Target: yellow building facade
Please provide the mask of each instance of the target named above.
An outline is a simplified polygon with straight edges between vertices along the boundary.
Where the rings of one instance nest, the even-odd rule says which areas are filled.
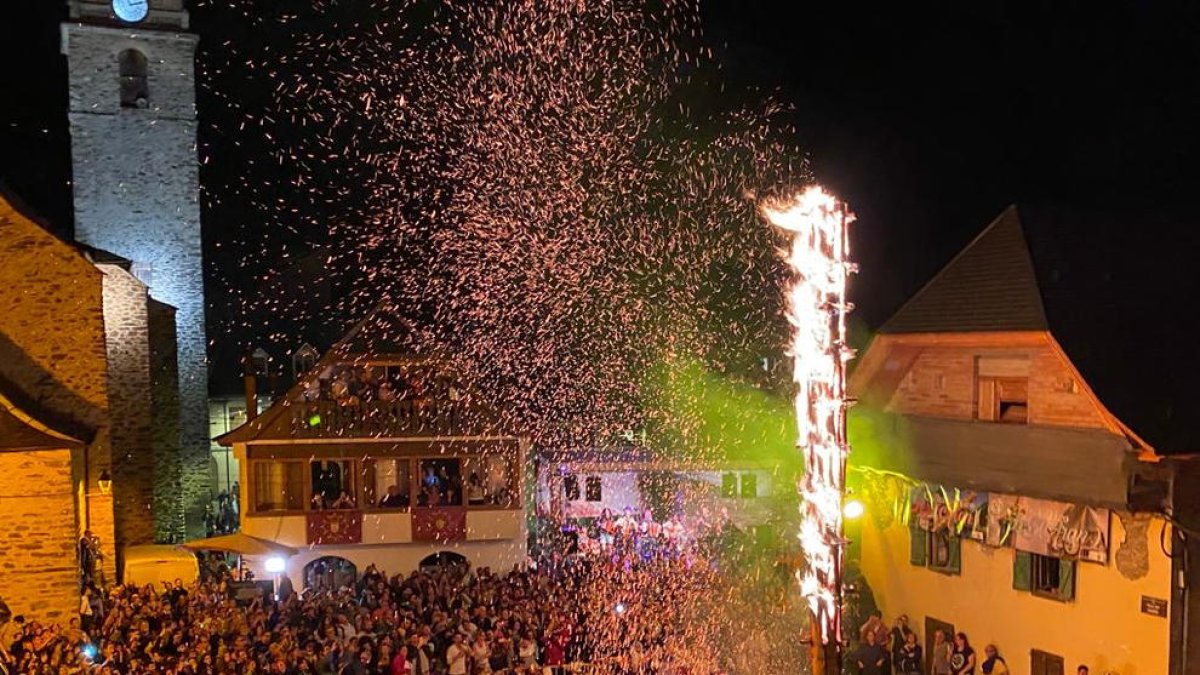
[[[904,614],[928,653],[934,631],[966,633],[981,662],[985,645],[995,644],[1014,675],[1073,675],[1081,665],[1100,675],[1183,675],[1200,668],[1190,656],[1189,530],[1177,528],[1177,503],[1188,494],[1172,454],[1193,452],[1189,422],[1173,415],[1169,369],[1134,366],[1138,355],[1155,355],[1145,324],[1133,325],[1110,295],[1091,292],[1112,285],[1105,268],[1091,262],[1106,243],[1091,221],[1009,207],[884,325],[857,365],[849,387],[860,403],[851,423],[850,484],[867,506],[865,517],[848,525],[850,566],[889,626]],[[1137,337],[1142,353],[1119,342],[1127,335]],[[1077,235],[1090,242],[1088,248],[1066,245]]]

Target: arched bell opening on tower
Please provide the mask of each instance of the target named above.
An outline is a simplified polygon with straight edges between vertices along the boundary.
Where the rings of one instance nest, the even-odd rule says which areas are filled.
[[[144,109],[148,107],[148,80],[147,71],[148,65],[147,58],[139,51],[132,48],[121,51],[118,57],[120,81],[120,104],[122,108],[131,108]]]

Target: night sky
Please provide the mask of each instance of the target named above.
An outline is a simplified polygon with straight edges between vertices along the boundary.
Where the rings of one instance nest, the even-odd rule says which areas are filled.
[[[795,106],[794,121],[817,178],[851,203],[858,216],[854,246],[863,271],[854,296],[863,320],[877,326],[1008,203],[1030,201],[1094,202],[1109,200],[1173,210],[1187,204],[1200,186],[1197,153],[1200,107],[1200,4],[1183,2],[1041,3],[988,2],[892,3],[705,0],[704,25],[732,96],[747,96],[747,87],[757,87]],[[63,233],[71,231],[65,61],[58,54],[58,23],[66,14],[53,0],[12,0],[7,6],[0,39],[4,65],[0,80],[0,180]],[[236,271],[236,241],[261,220],[243,200],[221,191],[238,180],[239,162],[262,160],[254,143],[232,143],[235,120],[216,99],[262,98],[254,83],[228,72],[200,84],[201,152],[210,161],[203,170],[206,250],[211,273],[225,283],[253,285]],[[264,38],[250,26],[231,23],[232,14],[212,2],[193,8],[193,26],[202,36],[202,60],[228,62],[227,46]],[[210,289],[210,305],[222,302]]]

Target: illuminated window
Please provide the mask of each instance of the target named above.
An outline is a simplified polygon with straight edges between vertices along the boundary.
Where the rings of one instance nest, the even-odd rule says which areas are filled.
[[[740,479],[740,496],[743,498],[754,498],[758,496],[757,475],[753,473],[742,473]]]
[[[145,55],[135,49],[128,49],[121,52],[118,57],[118,61],[120,81],[120,107],[125,108],[148,108],[148,64]]]
[[[721,496],[725,498],[736,498],[738,494],[738,478],[737,473],[727,472],[722,475]]]
[[[602,481],[600,476],[590,476],[586,478],[586,501],[591,502],[602,502]]]
[[[257,461],[252,463],[251,492],[255,512],[288,511],[301,511],[304,505],[304,465],[300,462]]]
[[[1014,556],[1013,573],[1013,589],[1029,591],[1036,595],[1065,602],[1074,599],[1075,585],[1075,561],[1021,551],[1016,551]]]
[[[580,498],[580,489],[577,475],[570,474],[563,477],[563,483],[564,495],[567,501],[578,501]]]

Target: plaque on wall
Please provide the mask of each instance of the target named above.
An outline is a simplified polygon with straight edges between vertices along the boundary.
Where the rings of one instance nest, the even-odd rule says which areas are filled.
[[[1144,595],[1141,598],[1141,613],[1149,615],[1164,618],[1168,617],[1168,609],[1169,605],[1168,600]]]

